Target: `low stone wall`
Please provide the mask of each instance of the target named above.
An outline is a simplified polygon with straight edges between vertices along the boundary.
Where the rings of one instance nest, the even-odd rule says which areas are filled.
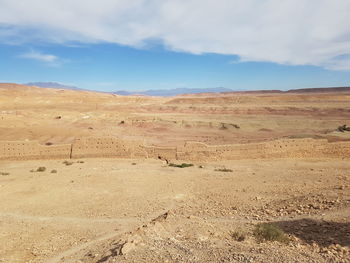
[[[266,142],[246,144],[225,145],[209,146],[203,143],[195,142],[188,142],[180,147],[167,147],[147,146],[140,142],[134,141],[124,141],[114,137],[96,138],[93,137],[89,138],[83,138],[75,140],[73,144],[44,146],[34,141],[0,141],[0,160],[17,160],[40,159],[60,159],[77,158],[100,157],[127,158],[150,158],[172,160],[195,161],[205,161],[226,160],[249,159],[280,158],[320,158],[324,157],[335,158],[350,158],[350,142],[342,142],[330,143],[326,140],[304,139],[285,139]]]

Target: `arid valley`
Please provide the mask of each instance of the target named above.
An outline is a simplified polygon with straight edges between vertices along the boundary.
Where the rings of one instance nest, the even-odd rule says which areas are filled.
[[[77,90],[43,88],[5,83],[0,85],[0,247],[0,262],[97,263],[112,262],[350,262],[350,128],[350,89],[238,92],[189,94],[170,97],[128,96]]]

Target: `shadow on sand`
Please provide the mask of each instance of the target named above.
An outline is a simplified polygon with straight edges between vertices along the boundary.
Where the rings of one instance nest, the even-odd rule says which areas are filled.
[[[328,221],[308,219],[299,219],[301,220],[287,221],[281,221],[275,223],[286,233],[291,234],[306,242],[310,244],[315,243],[323,247],[327,247],[333,244],[338,244],[342,246],[350,246],[350,222],[343,223]]]

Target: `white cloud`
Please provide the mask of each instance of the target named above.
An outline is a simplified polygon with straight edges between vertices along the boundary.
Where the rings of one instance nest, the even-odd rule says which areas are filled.
[[[46,54],[35,51],[30,51],[30,52],[20,55],[21,58],[32,59],[48,63],[53,63],[58,61],[58,57],[54,55],[50,54]]]
[[[59,67],[63,65],[64,64],[73,62],[71,60],[59,57],[55,55],[51,54],[44,53],[36,50],[30,50],[30,51],[19,55],[18,57],[24,59],[30,59],[45,63],[48,66],[55,67]]]
[[[142,47],[150,39],[160,39],[168,49],[199,54],[212,53],[238,55],[242,61],[264,61],[295,65],[315,65],[331,69],[350,70],[349,62],[337,57],[350,54],[350,28],[348,20],[350,12],[350,0],[182,0],[74,0],[28,0],[24,1],[0,0],[0,25],[22,28],[21,33],[28,29],[37,33],[24,36],[30,41],[37,39],[62,43],[71,41],[92,42],[109,42],[138,47]],[[6,41],[6,34],[0,32],[0,41]],[[24,35],[19,36],[23,41]]]

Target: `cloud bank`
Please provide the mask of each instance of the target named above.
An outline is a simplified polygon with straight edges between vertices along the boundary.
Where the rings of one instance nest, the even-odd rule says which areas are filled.
[[[291,65],[313,65],[335,70],[350,70],[350,28],[349,24],[350,0],[187,0],[74,0],[28,0],[24,1],[0,0],[0,42],[8,42],[16,39],[22,41],[43,41],[61,43],[76,41],[84,43],[95,43],[106,42],[143,48],[151,38],[161,41],[167,49],[197,54],[213,53],[239,56],[241,61],[263,61]]]

